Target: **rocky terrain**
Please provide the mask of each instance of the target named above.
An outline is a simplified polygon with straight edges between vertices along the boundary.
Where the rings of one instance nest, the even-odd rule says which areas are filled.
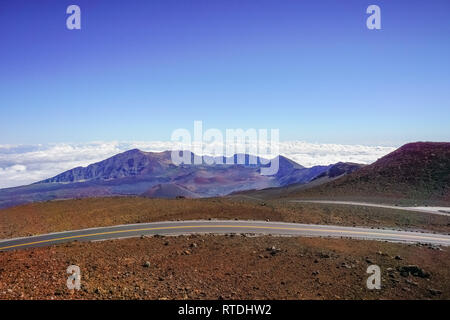
[[[450,299],[450,256],[447,248],[340,239],[234,236],[208,236],[155,237],[126,239],[91,243],[74,243],[50,247],[7,252],[0,252],[0,299]],[[367,267],[373,264],[379,265],[382,272],[382,290],[367,290]],[[66,288],[67,270],[68,265],[78,265],[81,270],[81,291],[71,291]]]

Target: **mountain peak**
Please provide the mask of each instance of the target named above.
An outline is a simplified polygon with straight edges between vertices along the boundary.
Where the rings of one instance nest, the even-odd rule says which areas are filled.
[[[67,183],[80,182],[94,180],[107,180],[162,172],[170,166],[170,156],[164,152],[160,153],[144,152],[136,148],[115,155],[107,159],[90,165],[86,167],[77,167],[62,173],[54,177],[38,182],[39,183]]]
[[[124,152],[121,154],[133,154],[144,153],[144,152],[137,148],[133,148],[135,149],[131,149]]]

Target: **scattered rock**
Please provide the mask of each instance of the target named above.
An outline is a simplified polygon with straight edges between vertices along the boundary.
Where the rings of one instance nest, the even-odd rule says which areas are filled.
[[[146,267],[147,268],[151,266],[151,263],[149,261],[145,261],[143,265],[143,267]]]
[[[282,249],[277,248],[274,246],[270,247],[265,249],[270,252],[271,255],[274,255],[282,251],[280,250]]]
[[[353,266],[349,265],[348,264],[343,262],[341,265],[341,267],[348,268],[346,269],[351,269],[352,267]]]
[[[415,265],[406,265],[408,266],[403,266],[398,268],[398,270],[402,276],[407,276],[410,274],[417,277],[424,278],[429,278],[430,276],[430,274],[426,272],[419,267]]]
[[[414,286],[418,286],[418,283],[408,279],[406,279],[406,283],[407,283]]]
[[[429,294],[431,294],[435,296],[438,295],[442,294],[442,293],[441,291],[436,289],[431,288],[427,290],[431,293]]]

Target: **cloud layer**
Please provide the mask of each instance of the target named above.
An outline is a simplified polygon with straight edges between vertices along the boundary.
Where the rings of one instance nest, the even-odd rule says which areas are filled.
[[[154,141],[152,142],[97,142],[78,144],[65,143],[41,145],[0,145],[0,188],[12,187],[31,183],[51,177],[78,166],[86,166],[92,163],[97,162],[121,152],[134,148],[138,148],[144,151],[160,151],[171,150],[176,146],[175,142],[164,142]],[[280,142],[279,148],[280,154],[289,158],[306,167],[317,165],[324,165],[344,161],[368,164],[394,150],[394,147],[328,144],[318,144],[299,141]]]

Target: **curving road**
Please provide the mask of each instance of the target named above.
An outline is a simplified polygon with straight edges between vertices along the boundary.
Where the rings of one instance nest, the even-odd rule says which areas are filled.
[[[29,248],[43,246],[48,246],[71,241],[94,241],[132,237],[138,237],[144,235],[174,235],[200,233],[213,233],[217,234],[240,233],[268,234],[277,235],[300,236],[345,237],[358,239],[381,240],[397,242],[426,243],[437,245],[450,246],[450,236],[448,235],[414,232],[350,227],[274,222],[250,221],[231,221],[180,221],[147,223],[86,229],[48,234],[29,237],[0,240],[0,251]]]
[[[437,214],[439,215],[450,216],[450,207],[407,207],[386,205],[371,203],[362,202],[346,201],[319,200],[291,200],[291,202],[306,203],[330,204],[347,205],[360,206],[375,207],[392,209],[399,210],[411,211],[425,213]]]

